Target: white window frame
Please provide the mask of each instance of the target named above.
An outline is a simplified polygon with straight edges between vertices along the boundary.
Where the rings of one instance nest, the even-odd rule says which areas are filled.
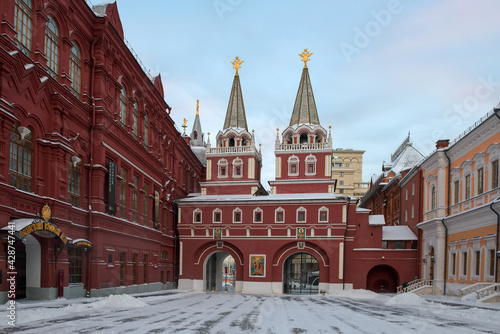
[[[226,159],[222,158],[217,162],[218,170],[218,178],[228,178],[229,171],[228,168],[228,162]],[[225,169],[225,175],[222,175],[221,173],[223,166]]]
[[[232,219],[233,223],[238,223],[238,224],[242,223],[242,210],[238,207],[234,209],[232,213]],[[240,216],[240,220],[238,221],[236,221],[235,217],[237,212]]]
[[[257,207],[257,208],[253,210],[253,223],[263,223],[263,210],[261,208]],[[256,221],[256,213],[260,213],[261,219],[260,221]]]
[[[234,159],[232,163],[233,166],[232,175],[233,178],[243,178],[244,173],[243,168],[243,160],[240,158],[238,157]],[[237,167],[240,167],[240,173],[238,176],[236,172]]]
[[[324,223],[329,221],[329,209],[327,207],[323,206],[322,207],[318,209],[318,222],[320,222]],[[321,212],[326,212],[326,220],[321,220]]]
[[[274,217],[274,219],[275,223],[284,223],[285,221],[285,210],[283,208],[279,207],[275,210]],[[282,221],[278,221],[277,218],[278,211],[279,212],[283,213],[282,214],[283,219]]]
[[[295,155],[293,155],[288,158],[288,176],[299,176],[300,164],[300,159]],[[291,170],[293,165],[297,166],[296,167],[296,172],[294,173],[293,174]]]
[[[305,160],[305,175],[308,176],[315,176],[316,174],[317,160],[315,156],[311,154],[307,156]],[[309,164],[312,164],[313,166],[313,171],[311,172],[309,172]]]
[[[197,223],[196,224],[202,223],[202,210],[198,208],[197,207],[194,211],[193,209],[193,223]],[[195,219],[197,213],[201,214],[200,215],[200,221],[196,221],[196,217]]]
[[[222,223],[222,210],[218,208],[217,208],[213,210],[212,215],[212,222],[215,223],[219,224]],[[220,213],[220,221],[216,221],[215,219],[216,213]]]
[[[299,223],[303,223],[307,222],[307,209],[301,206],[296,211],[296,222]],[[299,221],[299,214],[300,212],[304,212],[304,219],[303,221]]]

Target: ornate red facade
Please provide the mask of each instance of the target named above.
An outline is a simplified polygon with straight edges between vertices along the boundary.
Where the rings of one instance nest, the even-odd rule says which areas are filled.
[[[15,226],[18,281],[18,297],[39,298],[55,298],[62,293],[65,297],[124,292],[156,290],[171,287],[176,280],[176,249],[174,200],[199,191],[198,184],[203,177],[204,168],[181,137],[169,115],[171,109],[164,100],[161,78],[149,76],[125,44],[116,2],[91,8],[83,1],[8,0],[0,3],[2,18],[0,41],[0,224],[3,236],[7,237],[9,222]],[[19,235],[24,227],[37,219],[35,215],[47,203],[53,214],[41,229],[27,234],[20,243]],[[0,250],[1,269],[6,277],[7,243]],[[46,229],[56,227],[66,235],[66,241]],[[1,284],[2,298],[6,298],[7,284],[4,278]]]

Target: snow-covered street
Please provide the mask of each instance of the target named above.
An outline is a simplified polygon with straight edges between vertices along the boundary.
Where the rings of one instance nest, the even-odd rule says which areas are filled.
[[[187,292],[172,290],[156,296],[138,295],[123,295],[101,298],[46,301],[22,301],[16,304],[16,328],[7,324],[7,303],[0,311],[0,330],[4,333],[156,333],[381,333],[498,333],[500,328],[500,304],[478,304],[452,297],[429,296],[424,299],[411,293],[397,296],[380,295],[364,290],[341,291],[333,295],[298,296]]]

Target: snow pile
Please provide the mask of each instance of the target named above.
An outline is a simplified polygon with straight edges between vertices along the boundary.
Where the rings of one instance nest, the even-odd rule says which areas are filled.
[[[396,295],[390,298],[386,301],[386,305],[424,305],[429,303],[426,300],[411,292],[407,292],[409,293],[404,293]]]
[[[90,304],[88,304],[88,307],[95,308],[135,308],[148,306],[148,304],[140,300],[129,295],[123,294],[125,295],[111,295],[106,298]]]
[[[20,308],[19,312],[20,316],[17,321],[19,323],[25,323],[54,317],[56,314],[59,318],[64,316],[88,311],[104,309],[104,310],[121,308],[128,309],[150,306],[142,301],[129,295],[109,295],[111,296],[89,303],[84,303],[72,304],[61,307],[55,307],[57,308],[43,306],[38,308],[34,308],[24,309]]]
[[[331,296],[339,297],[343,297],[357,299],[375,299],[380,298],[380,295],[372,291],[361,289],[352,289],[348,290],[344,290],[334,291]]]

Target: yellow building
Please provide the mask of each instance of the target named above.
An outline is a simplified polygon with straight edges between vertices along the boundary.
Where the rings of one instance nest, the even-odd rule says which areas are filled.
[[[362,197],[368,189],[370,183],[362,181],[362,163],[363,155],[365,151],[361,150],[345,149],[337,149],[333,151],[332,164],[332,178],[337,179],[336,189],[335,193],[349,196]]]
[[[418,226],[423,232],[423,243],[421,264],[423,278],[433,281],[433,293],[440,294],[460,295],[477,292],[485,301],[489,298],[495,300],[500,299],[493,283],[498,282],[498,229],[500,221],[500,198],[499,175],[500,145],[500,104],[448,145],[448,141],[438,141],[436,150],[421,163],[423,174],[423,221]]]

